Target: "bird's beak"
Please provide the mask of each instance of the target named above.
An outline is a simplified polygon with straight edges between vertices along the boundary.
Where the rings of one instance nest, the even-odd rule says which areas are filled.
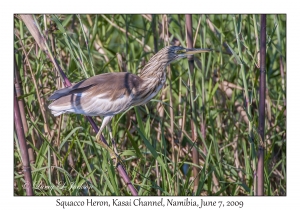
[[[211,49],[204,49],[196,48],[192,48],[190,49],[186,49],[186,52],[183,54],[188,55],[193,55],[199,53],[209,52],[213,50]]]

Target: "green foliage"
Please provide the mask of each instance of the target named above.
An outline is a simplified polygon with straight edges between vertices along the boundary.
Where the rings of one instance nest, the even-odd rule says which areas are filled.
[[[259,145],[258,125],[259,51],[260,15],[193,15],[193,30],[196,48],[212,48],[214,52],[195,56],[195,69],[193,75],[189,70],[187,59],[183,59],[171,65],[168,81],[162,92],[145,106],[136,107],[114,117],[112,124],[113,132],[123,165],[140,195],[253,195],[255,188],[256,153]],[[61,80],[54,66],[38,48],[32,36],[17,14],[14,20],[15,40],[14,45],[17,64],[22,81],[23,95],[18,98],[25,101],[25,111],[28,128],[26,135],[34,151],[34,162],[31,164],[35,195],[131,195],[115,169],[108,152],[95,143],[95,134],[90,125],[83,116],[71,114],[53,118],[47,107],[49,103],[48,98],[54,91],[63,87]],[[168,31],[169,44],[180,42],[185,48],[185,15],[155,15],[156,32],[153,31],[151,16],[147,15],[39,15],[35,16],[53,53],[72,84],[97,74],[127,70],[137,74],[154,53],[156,39],[158,50],[168,44],[163,38]],[[265,195],[286,195],[286,62],[286,15],[267,15],[267,88],[265,134]],[[21,156],[18,146],[17,136],[15,134],[14,161],[15,195],[25,195]],[[196,125],[197,143],[192,142],[192,107],[190,103],[191,91],[190,81],[195,81],[195,98],[192,98]],[[196,146],[199,156],[200,165],[195,165],[191,153],[192,146]],[[199,168],[199,183],[194,183],[193,167]],[[200,127],[205,122],[206,137]],[[102,121],[98,116],[96,120],[99,127]],[[108,130],[102,134],[109,140]],[[22,59],[28,54],[29,63]],[[31,75],[29,65],[33,71]]]

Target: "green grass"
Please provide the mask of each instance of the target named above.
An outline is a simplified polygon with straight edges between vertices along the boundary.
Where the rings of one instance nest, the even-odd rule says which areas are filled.
[[[254,172],[257,160],[256,155],[259,143],[258,124],[258,98],[259,78],[258,59],[260,20],[260,15],[192,15],[195,48],[213,48],[213,52],[195,56],[195,74],[189,75],[187,58],[170,65],[171,72],[166,85],[162,92],[145,106],[136,107],[114,117],[112,124],[113,133],[125,168],[133,184],[140,195],[254,195]],[[25,101],[25,114],[28,126],[26,137],[32,144],[35,159],[31,166],[35,195],[131,195],[115,169],[108,152],[95,143],[95,134],[90,125],[83,116],[72,114],[54,118],[47,108],[49,103],[48,98],[54,91],[63,87],[54,66],[37,46],[34,39],[18,15],[14,18],[15,40],[14,45],[16,59],[22,81],[23,95],[19,98]],[[125,65],[129,72],[137,74],[154,53],[154,39],[157,39],[158,51],[168,43],[161,39],[163,31],[169,31],[170,35],[169,43],[173,44],[174,39],[180,41],[182,46],[186,47],[185,28],[185,15],[167,15],[169,23],[168,28],[163,28],[162,21],[163,15],[156,15],[156,35],[152,29],[152,22],[145,15],[36,15],[36,20],[43,31],[48,30],[45,36],[52,52],[69,79],[73,83],[97,74],[109,72],[120,72]],[[267,93],[266,106],[265,195],[286,195],[286,68],[286,15],[267,15]],[[191,155],[191,113],[190,100],[191,88],[188,84],[188,79],[195,80],[195,98],[193,99],[200,165],[194,165]],[[21,156],[16,135],[14,135],[14,195],[25,195]],[[194,189],[193,166],[200,168],[198,188]],[[206,124],[206,138],[202,137],[200,126],[204,117]],[[280,58],[284,67],[282,76],[280,70]],[[102,120],[97,116],[96,122],[99,127]],[[106,128],[103,135],[109,139]],[[23,57],[28,54],[29,64]],[[88,186],[83,190],[78,186]],[[51,189],[42,188],[51,185]],[[246,97],[250,103],[246,104]]]

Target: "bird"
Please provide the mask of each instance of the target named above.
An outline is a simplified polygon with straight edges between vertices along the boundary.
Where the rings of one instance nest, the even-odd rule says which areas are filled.
[[[166,81],[166,67],[171,63],[175,61],[197,53],[210,52],[211,49],[190,48],[190,49],[179,46],[168,46],[163,48],[150,58],[149,62],[142,69],[139,76],[128,72],[122,72],[104,73],[88,78],[70,86],[56,91],[48,98],[53,101],[48,107],[54,116],[58,116],[64,113],[72,113],[81,114],[87,116],[99,116],[103,117],[101,126],[96,136],[96,140],[99,140],[103,130],[107,125],[111,139],[113,139],[110,124],[110,122],[115,115],[125,111],[131,107],[145,104],[157,95],[164,85]]]

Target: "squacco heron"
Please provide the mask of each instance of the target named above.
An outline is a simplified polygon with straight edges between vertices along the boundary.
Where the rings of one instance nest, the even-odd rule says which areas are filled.
[[[212,51],[209,49],[188,49],[178,46],[169,46],[162,49],[151,58],[141,71],[140,76],[126,72],[108,73],[97,75],[81,81],[69,87],[55,91],[54,94],[49,97],[49,100],[54,100],[49,106],[55,117],[64,113],[74,113],[89,116],[100,116],[104,117],[99,131],[96,136],[96,140],[99,140],[103,130],[107,125],[112,140],[110,122],[114,115],[126,111],[132,106],[136,106],[145,104],[154,97],[155,97],[164,85],[166,81],[166,67],[172,62],[190,55]]]

